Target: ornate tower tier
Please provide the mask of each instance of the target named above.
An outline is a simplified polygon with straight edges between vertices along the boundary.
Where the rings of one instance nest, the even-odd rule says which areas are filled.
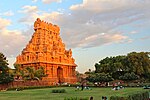
[[[76,66],[74,58],[72,56],[72,51],[71,49],[67,50],[65,49],[65,45],[62,41],[61,37],[60,36],[60,30],[59,26],[55,25],[53,25],[50,23],[49,23],[42,21],[38,18],[37,19],[34,24],[34,29],[35,31],[31,39],[24,49],[23,50],[21,54],[17,56],[15,64],[18,64],[22,66],[22,68],[28,66],[35,67],[35,69],[38,69],[40,67],[44,67],[46,74],[48,75],[44,80],[50,83],[56,83],[61,82],[74,83],[76,82],[76,78],[75,73]]]

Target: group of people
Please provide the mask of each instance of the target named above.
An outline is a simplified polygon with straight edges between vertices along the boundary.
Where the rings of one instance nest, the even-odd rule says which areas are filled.
[[[83,92],[84,89],[91,90],[91,88],[90,87],[81,85],[81,89]],[[80,86],[77,86],[76,89],[79,90],[80,90]]]
[[[111,89],[113,90],[117,90],[124,89],[124,87],[122,86],[116,86]]]

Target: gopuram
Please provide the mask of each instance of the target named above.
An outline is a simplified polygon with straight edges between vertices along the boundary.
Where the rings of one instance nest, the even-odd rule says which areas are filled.
[[[45,73],[48,75],[43,79],[48,82],[50,83],[48,84],[57,83],[64,83],[62,82],[70,83],[74,83],[77,81],[76,78],[75,72],[76,66],[74,58],[72,56],[72,51],[71,49],[67,50],[65,49],[65,45],[62,41],[61,37],[60,36],[60,29],[57,25],[53,25],[50,23],[49,23],[42,21],[38,18],[37,19],[34,24],[34,29],[35,31],[31,39],[24,49],[23,50],[20,55],[17,56],[15,64],[18,64],[22,67],[20,68],[24,68],[28,66],[35,67],[33,68],[37,69],[42,66],[43,68],[44,66]]]

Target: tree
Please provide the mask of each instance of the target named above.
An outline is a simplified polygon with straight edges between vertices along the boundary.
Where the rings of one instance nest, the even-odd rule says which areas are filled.
[[[150,73],[150,59],[149,55],[150,53],[148,52],[141,52],[139,53],[133,52],[129,53],[127,56],[128,66],[130,70],[128,71],[133,72],[141,77],[145,77],[149,75]]]
[[[44,68],[42,67],[41,67],[35,71],[35,77],[39,79],[42,79],[42,77],[46,76],[44,72]]]
[[[134,80],[140,79],[138,78],[140,77],[133,72],[129,73],[126,73],[118,78],[127,82]]]
[[[23,68],[22,69],[21,65],[15,65],[15,75],[17,78],[18,80],[20,77],[24,80],[38,80],[43,79],[41,78],[46,76],[46,75],[44,71],[44,69],[45,68],[41,67],[40,68],[36,70],[34,67],[30,66],[26,66]]]
[[[93,71],[90,69],[83,74],[88,74],[86,75],[91,74],[96,72],[94,71]]]
[[[108,82],[113,80],[113,79],[109,74],[101,73],[96,73],[94,74],[90,74],[86,79],[91,82],[95,83],[96,82]]]
[[[3,53],[0,53],[0,84],[6,84],[13,81],[13,75],[12,77],[9,73],[9,69],[10,69],[8,66],[8,62],[6,58]]]
[[[107,57],[100,61],[98,62],[100,63],[96,63],[95,66],[96,71],[95,72],[99,73],[103,73],[101,72],[112,74],[118,71],[122,71],[127,69],[125,68],[124,67],[124,63],[126,56],[118,56],[114,57]]]
[[[17,64],[14,64],[15,72],[14,70],[14,75],[17,80],[21,77],[25,76],[24,75],[23,70],[21,70],[21,65]]]
[[[36,71],[34,67],[29,67],[31,66],[27,67],[26,68],[27,72],[25,73],[28,73],[28,79],[31,80],[35,79],[35,75]]]
[[[134,52],[132,52],[130,53],[125,56],[119,56],[111,57],[107,57],[99,61],[100,62],[95,64],[95,70],[96,68],[95,72],[98,73],[103,73],[107,74],[107,73],[113,77],[115,79],[119,79],[120,76],[125,74],[128,73],[132,73],[132,72],[139,76],[141,78],[146,79],[150,79],[150,52],[138,52],[140,53]]]

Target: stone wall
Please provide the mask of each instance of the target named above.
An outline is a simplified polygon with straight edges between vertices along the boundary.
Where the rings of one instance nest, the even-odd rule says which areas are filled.
[[[14,88],[23,87],[27,87],[30,86],[28,87],[37,86],[45,86],[56,85],[54,84],[48,84],[47,82],[43,81],[38,81],[34,80],[36,81],[16,81],[6,84],[0,84],[0,90],[7,90],[9,88]]]

